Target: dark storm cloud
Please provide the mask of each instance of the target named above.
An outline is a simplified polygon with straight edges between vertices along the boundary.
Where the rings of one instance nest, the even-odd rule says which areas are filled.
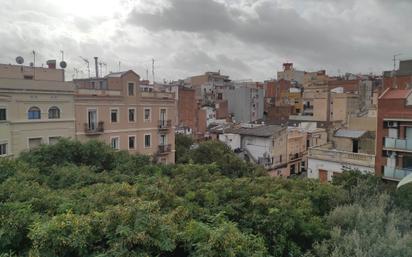
[[[128,21],[132,24],[154,31],[161,31],[170,30],[178,32],[189,32],[201,34],[206,38],[215,37],[210,32],[228,34],[241,41],[263,46],[270,51],[275,52],[279,55],[286,56],[308,62],[345,67],[353,67],[354,63],[361,66],[369,62],[371,67],[376,62],[390,56],[394,44],[388,40],[392,37],[402,38],[406,35],[393,34],[390,27],[385,27],[385,23],[388,17],[383,16],[378,20],[382,23],[376,23],[371,19],[369,24],[364,24],[361,16],[347,19],[336,18],[319,13],[318,17],[305,17],[296,9],[280,7],[276,1],[253,1],[248,3],[251,13],[241,9],[241,6],[233,6],[211,0],[172,0],[170,7],[156,13],[143,13],[136,9],[130,13]],[[337,8],[339,12],[351,12],[355,15],[359,15],[359,11],[354,12],[355,4],[359,2],[354,0],[344,1],[308,0],[307,2],[327,4]],[[396,48],[407,47],[407,41],[411,42],[409,36],[406,41],[398,42]],[[398,4],[407,1],[398,0]],[[365,5],[365,12],[369,11]]]

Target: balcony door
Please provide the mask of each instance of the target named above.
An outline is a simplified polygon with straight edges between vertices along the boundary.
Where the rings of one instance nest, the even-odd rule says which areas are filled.
[[[97,110],[95,109],[92,109],[88,110],[88,127],[90,130],[94,130],[97,129]]]
[[[167,145],[167,139],[166,135],[160,135],[160,140],[159,144],[162,145]]]
[[[166,113],[166,109],[160,109],[160,121],[162,126],[165,126],[166,124],[166,120],[167,118]]]

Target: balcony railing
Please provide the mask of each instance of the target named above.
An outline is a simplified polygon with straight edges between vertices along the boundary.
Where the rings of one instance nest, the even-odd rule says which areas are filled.
[[[160,120],[159,123],[159,130],[161,131],[165,131],[169,130],[172,126],[172,121],[170,120]]]
[[[412,169],[406,169],[391,167],[385,166],[384,169],[384,178],[386,179],[399,181],[401,180],[408,175],[412,173]]]
[[[311,158],[329,161],[341,163],[346,164],[350,164],[364,166],[373,168],[375,163],[375,157],[374,155],[359,153],[355,153],[343,151],[339,151],[334,149],[314,148],[309,148],[309,152],[308,154],[309,158]]]
[[[104,130],[104,122],[100,122],[96,123],[85,123],[84,126],[86,135],[96,135],[103,134]]]
[[[171,150],[171,146],[170,144],[167,144],[163,145],[159,145],[158,152],[159,155],[165,155],[170,153],[172,149]]]
[[[403,150],[412,151],[412,140],[402,139],[392,138],[386,137],[384,147],[396,150]]]
[[[295,154],[290,154],[289,156],[289,160],[292,161],[296,160],[300,158],[302,158],[303,154],[301,153],[293,153]]]

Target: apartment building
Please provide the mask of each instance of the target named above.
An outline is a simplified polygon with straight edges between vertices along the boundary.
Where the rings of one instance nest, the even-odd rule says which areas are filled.
[[[305,71],[301,71],[294,69],[293,64],[294,63],[284,63],[283,66],[283,71],[281,71],[277,72],[277,79],[280,80],[282,79],[288,81],[293,82],[297,84],[302,85],[304,82],[305,74],[306,72]]]
[[[381,176],[387,180],[399,181],[406,176],[412,173],[412,89],[401,89],[387,88],[379,98],[378,103],[377,131],[376,136],[376,175]]]
[[[330,143],[316,147],[309,148],[308,159],[308,177],[318,179],[322,182],[331,181],[335,175],[336,177],[346,169],[358,170],[363,173],[374,174],[375,159],[375,155],[372,147],[370,147],[373,140],[369,135],[368,131],[364,130],[338,129],[334,134]]]
[[[307,140],[308,136],[306,132],[302,129],[293,127],[289,127],[288,130],[287,154],[288,162],[288,170],[290,175],[300,174],[305,167],[307,145]]]
[[[75,86],[69,82],[64,82],[64,71],[59,69],[52,68],[43,68],[0,64],[0,156],[16,156],[23,151],[30,150],[42,144],[52,144],[58,141],[59,138],[75,138],[75,126],[74,103]]]
[[[285,127],[274,125],[266,125],[244,124],[239,127],[233,128],[228,128],[224,129],[224,132],[219,134],[218,138],[220,141],[225,143],[242,158],[263,166],[273,175],[281,176],[286,174],[287,158],[287,128]]]
[[[224,99],[228,99],[228,110],[232,117],[235,122],[242,123],[247,123],[254,122],[258,120],[262,120],[264,116],[264,106],[265,90],[262,86],[257,83],[253,82],[239,82],[225,89],[224,94]]]
[[[130,70],[123,72],[111,73],[102,78],[79,79],[74,81],[77,87],[75,98],[76,136],[81,142],[93,139],[100,140],[119,150],[126,150],[131,153],[149,155],[159,162],[166,163],[174,163],[175,157],[175,146],[174,131],[176,112],[176,100],[173,93],[150,90],[141,90],[139,75]]]

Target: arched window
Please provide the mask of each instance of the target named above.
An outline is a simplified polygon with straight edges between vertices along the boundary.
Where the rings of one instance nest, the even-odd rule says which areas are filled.
[[[31,120],[37,119],[41,119],[41,112],[40,108],[36,107],[31,107],[28,111],[28,119]]]
[[[52,106],[54,107],[49,108],[48,113],[48,118],[51,119],[59,119],[60,117],[60,109],[58,107]]]

